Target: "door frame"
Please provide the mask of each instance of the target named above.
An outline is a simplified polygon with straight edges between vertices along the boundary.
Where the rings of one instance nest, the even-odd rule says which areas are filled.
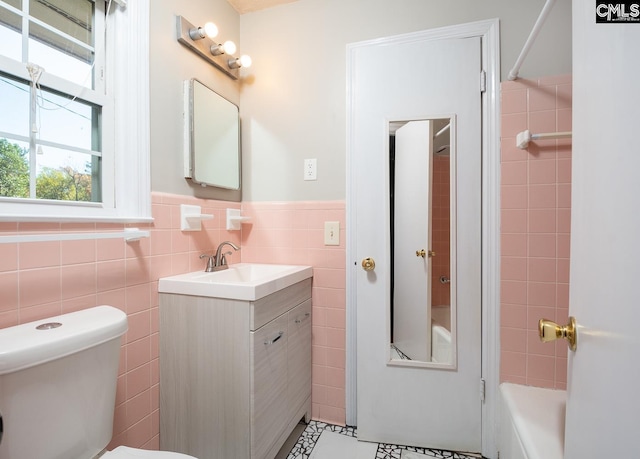
[[[347,256],[346,287],[346,425],[357,426],[356,319],[356,275],[359,269],[355,255],[355,239],[357,235],[355,202],[356,195],[354,186],[359,170],[352,165],[353,155],[351,148],[353,135],[352,124],[353,103],[349,88],[354,68],[353,57],[355,49],[365,46],[389,44],[400,44],[409,41],[480,37],[482,45],[482,66],[485,73],[485,90],[482,94],[482,296],[482,376],[485,393],[482,410],[482,455],[489,458],[497,456],[498,393],[500,356],[500,125],[500,58],[499,19],[486,20],[354,43],[347,46],[347,147],[346,222],[346,252]]]

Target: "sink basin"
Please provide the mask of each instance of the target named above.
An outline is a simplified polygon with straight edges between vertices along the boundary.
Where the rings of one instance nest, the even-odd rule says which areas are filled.
[[[233,299],[250,301],[259,299],[308,278],[312,277],[312,267],[306,266],[242,263],[229,265],[229,269],[210,273],[201,271],[183,274],[159,279],[158,291],[162,293],[170,293],[197,296]]]

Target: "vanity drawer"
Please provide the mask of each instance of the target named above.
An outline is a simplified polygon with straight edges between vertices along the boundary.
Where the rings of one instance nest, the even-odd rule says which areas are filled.
[[[250,324],[250,330],[255,331],[275,318],[288,311],[311,297],[311,277],[274,293],[251,303]]]

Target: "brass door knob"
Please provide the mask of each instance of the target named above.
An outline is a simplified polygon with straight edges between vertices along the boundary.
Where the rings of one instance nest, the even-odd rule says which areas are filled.
[[[576,322],[574,317],[569,317],[569,323],[563,327],[550,320],[546,319],[540,319],[538,325],[540,341],[544,342],[548,342],[563,338],[567,339],[570,350],[575,351],[577,348],[577,335]]]
[[[373,271],[375,268],[375,262],[373,258],[367,257],[362,260],[362,268],[366,271]]]
[[[416,251],[416,256],[419,257],[425,258],[425,257],[428,253],[428,257],[430,258],[435,257],[436,253],[433,251],[431,251],[431,250],[427,252],[423,249]]]

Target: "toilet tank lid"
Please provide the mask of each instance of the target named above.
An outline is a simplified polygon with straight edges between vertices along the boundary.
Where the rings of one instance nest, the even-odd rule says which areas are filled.
[[[102,305],[83,310],[6,328],[0,330],[0,375],[11,373],[82,351],[122,336],[127,330],[127,316],[123,311],[111,306]]]

